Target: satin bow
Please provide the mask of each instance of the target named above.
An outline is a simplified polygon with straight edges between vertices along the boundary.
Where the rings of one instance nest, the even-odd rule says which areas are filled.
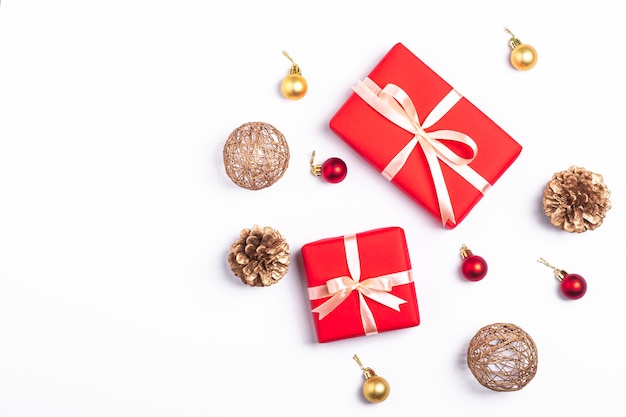
[[[441,219],[444,226],[449,221],[456,225],[454,213],[444,177],[438,161],[439,159],[455,171],[483,194],[491,187],[490,183],[469,166],[478,153],[478,147],[474,140],[464,133],[453,130],[444,130],[428,131],[428,129],[443,117],[462,97],[458,92],[452,90],[442,99],[421,124],[415,107],[407,93],[395,84],[388,84],[382,89],[371,79],[367,78],[352,87],[356,94],[375,110],[393,123],[413,134],[413,138],[392,159],[382,171],[382,175],[390,181],[398,174],[415,148],[419,144],[423,151],[431,173],[438,201]],[[469,158],[464,158],[458,155],[443,143],[442,139],[462,143],[470,147],[473,155]]]

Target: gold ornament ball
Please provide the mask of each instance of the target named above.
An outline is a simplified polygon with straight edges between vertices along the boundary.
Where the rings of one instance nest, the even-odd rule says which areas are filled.
[[[305,79],[301,75],[297,74],[290,74],[284,78],[281,83],[281,91],[284,97],[291,100],[298,100],[304,97],[308,89],[308,85]]]
[[[364,382],[362,390],[364,396],[369,402],[376,403],[384,401],[388,397],[390,392],[390,388],[389,384],[385,378],[378,376],[374,376],[369,378]]]
[[[520,44],[513,49],[510,56],[511,64],[518,70],[524,71],[529,70],[533,68],[537,62],[538,58],[537,52],[533,46],[526,44]]]

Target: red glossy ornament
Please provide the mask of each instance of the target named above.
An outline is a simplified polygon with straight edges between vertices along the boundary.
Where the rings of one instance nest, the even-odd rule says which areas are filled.
[[[587,290],[587,282],[580,274],[570,274],[561,269],[555,267],[547,262],[542,257],[537,261],[555,270],[556,277],[560,282],[560,291],[565,298],[572,300],[576,300],[582,298],[585,294]]]
[[[561,291],[564,296],[568,298],[573,300],[578,299],[584,296],[586,292],[587,288],[587,284],[585,279],[581,275],[577,274],[566,274],[561,282]]]
[[[330,183],[338,183],[344,180],[347,175],[347,166],[344,161],[339,158],[333,157],[328,159],[320,165],[315,165],[314,163],[315,151],[313,151],[311,159],[311,172],[316,176],[321,176],[326,181]]]
[[[463,277],[471,281],[479,281],[483,279],[486,275],[488,271],[488,266],[484,258],[477,255],[473,255],[471,251],[467,247],[464,243],[461,249],[461,256],[463,260],[461,266],[461,272]]]

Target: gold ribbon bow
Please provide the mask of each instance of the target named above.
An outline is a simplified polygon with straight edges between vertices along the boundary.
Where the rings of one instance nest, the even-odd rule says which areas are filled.
[[[382,89],[368,77],[353,87],[354,92],[374,109],[393,123],[415,135],[396,155],[381,172],[384,177],[391,181],[403,167],[415,147],[419,144],[423,151],[431,173],[438,201],[442,223],[444,227],[448,220],[456,224],[455,216],[445,180],[438,160],[442,161],[456,172],[483,194],[491,187],[490,183],[469,166],[478,153],[478,147],[474,140],[466,134],[452,130],[426,131],[443,117],[462,97],[458,92],[452,90],[442,99],[421,124],[416,109],[408,94],[396,85],[389,83]],[[442,139],[463,143],[471,148],[473,155],[469,158],[462,158],[440,141]]]
[[[375,320],[366,300],[367,297],[395,310],[400,312],[400,305],[408,302],[390,293],[393,286],[407,284],[413,281],[411,270],[370,278],[360,281],[361,275],[360,260],[356,235],[346,235],[344,239],[344,247],[350,276],[342,276],[329,279],[322,285],[308,288],[309,298],[313,300],[331,297],[311,311],[319,313],[318,320],[322,320],[351,295],[354,290],[359,294],[359,307],[362,324],[366,335],[378,333]]]

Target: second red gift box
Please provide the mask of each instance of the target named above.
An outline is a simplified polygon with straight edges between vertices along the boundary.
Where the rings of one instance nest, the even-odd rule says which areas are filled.
[[[387,227],[364,232],[319,240],[302,246],[302,254],[311,309],[318,340],[321,343],[354,337],[371,335],[386,331],[417,326],[420,321],[409,254],[403,229],[396,227]]]

